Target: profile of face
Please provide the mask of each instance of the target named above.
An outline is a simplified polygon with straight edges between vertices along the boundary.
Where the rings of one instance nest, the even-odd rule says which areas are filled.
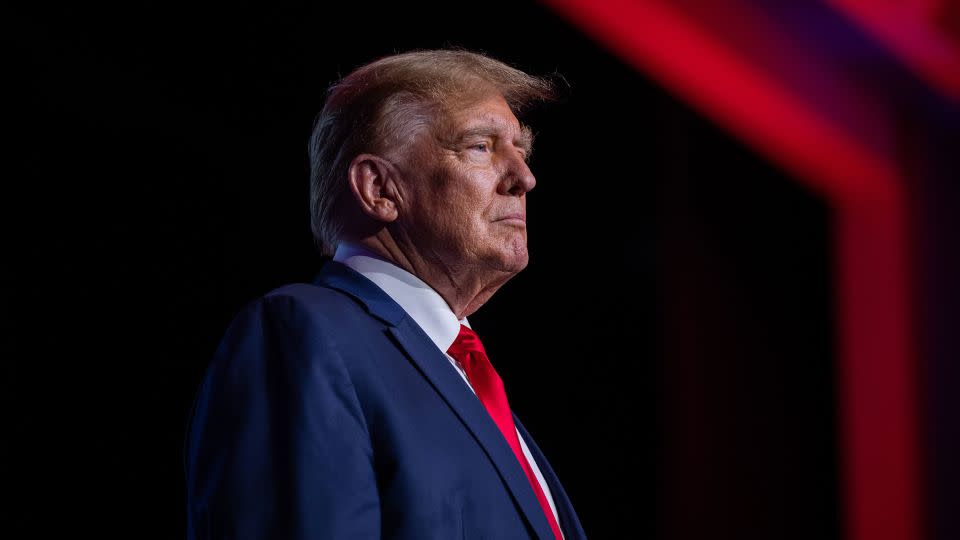
[[[416,137],[408,151],[407,157],[398,164],[404,176],[404,199],[396,226],[403,228],[422,257],[451,273],[467,270],[487,270],[514,275],[528,264],[526,209],[526,195],[537,183],[527,164],[531,143],[530,131],[521,125],[502,96],[494,93],[467,106],[453,110]]]

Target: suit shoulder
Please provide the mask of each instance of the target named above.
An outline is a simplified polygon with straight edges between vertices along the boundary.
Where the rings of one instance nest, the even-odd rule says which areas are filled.
[[[281,286],[269,292],[258,300],[269,305],[287,305],[297,310],[306,310],[311,316],[328,317],[341,317],[345,314],[361,313],[365,311],[357,301],[342,292],[326,287],[304,283],[298,283]]]
[[[300,283],[285,285],[273,290],[250,303],[246,312],[286,331],[307,331],[332,338],[334,342],[344,342],[343,337],[377,330],[382,324],[378,319],[370,314],[366,306],[359,300],[339,290],[319,285]]]
[[[292,283],[274,289],[264,295],[263,298],[282,297],[289,297],[295,300],[301,300],[306,302],[315,301],[335,301],[348,298],[343,293],[327,287],[308,283]]]
[[[364,337],[383,333],[383,323],[368,312],[365,306],[358,300],[338,290],[311,284],[290,284],[278,288],[249,302],[241,311],[230,325],[222,342],[231,344],[250,339],[261,339],[275,347],[300,347],[304,349],[335,351],[343,354],[364,346],[367,341]]]
[[[231,358],[248,358],[249,362],[285,355],[291,358],[311,358],[315,361],[327,361],[351,341],[342,338],[361,332],[370,332],[374,321],[356,301],[339,291],[311,284],[292,284],[282,286],[248,302],[233,319],[222,338],[215,356],[235,366],[242,366],[245,362]]]

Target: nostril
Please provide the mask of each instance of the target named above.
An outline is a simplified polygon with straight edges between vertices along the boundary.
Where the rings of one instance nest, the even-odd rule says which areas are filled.
[[[517,196],[522,196],[528,190],[522,182],[514,182],[511,186],[508,192],[510,195]]]

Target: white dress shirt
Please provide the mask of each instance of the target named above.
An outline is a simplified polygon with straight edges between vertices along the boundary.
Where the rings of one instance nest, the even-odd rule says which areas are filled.
[[[457,361],[446,352],[454,342],[459,334],[461,324],[470,327],[466,318],[459,320],[441,296],[427,284],[416,276],[370,252],[360,245],[341,241],[332,260],[342,263],[361,274],[379,287],[397,303],[421,328],[446,357],[471,391],[475,393],[464,371]],[[559,518],[550,490],[524,440],[517,429],[517,434],[522,451],[545,495],[556,520],[559,524]]]

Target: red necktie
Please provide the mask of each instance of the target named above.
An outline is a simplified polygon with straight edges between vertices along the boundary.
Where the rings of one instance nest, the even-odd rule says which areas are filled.
[[[544,512],[557,540],[563,539],[559,526],[543,491],[522,451],[502,381],[491,364],[477,334],[462,324],[460,333],[447,352],[462,365],[471,384],[478,397],[506,439],[519,461]]]

